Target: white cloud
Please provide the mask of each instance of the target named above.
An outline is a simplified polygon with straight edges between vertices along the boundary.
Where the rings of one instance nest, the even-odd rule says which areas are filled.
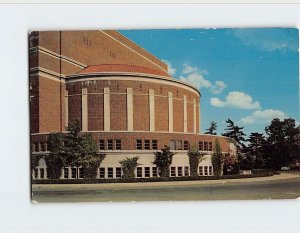
[[[198,73],[190,73],[192,74],[188,74],[185,78],[184,76],[180,76],[180,80],[189,82],[195,86],[199,89],[203,88],[209,88],[213,85],[206,79],[205,79],[203,75]]]
[[[273,119],[275,118],[279,118],[281,120],[288,118],[286,114],[280,110],[266,109],[267,110],[262,110],[254,111],[252,114],[241,119],[240,122],[243,124],[251,124],[255,122],[256,123],[265,123],[269,122]]]
[[[230,107],[244,109],[260,109],[260,104],[258,101],[254,101],[252,97],[251,96],[244,93],[242,92],[234,91],[232,92],[228,92],[230,93],[226,96],[225,101],[223,101],[218,98],[211,98],[210,101],[211,105],[217,107]]]
[[[205,76],[209,74],[207,70],[199,68],[200,67],[194,67],[187,64],[183,64],[184,69],[183,67],[182,74],[186,75],[185,76],[181,75],[179,78],[180,80],[188,82],[192,84],[198,88],[198,89],[205,88],[207,89],[214,94],[219,94],[226,88],[226,84],[222,81],[216,81],[215,84],[211,83]]]
[[[226,103],[222,101],[221,101],[217,98],[210,98],[210,103],[212,106],[219,107],[225,107],[226,105]]]
[[[163,62],[167,64],[168,68],[168,73],[172,76],[174,76],[176,73],[176,68],[173,67],[171,63],[167,60],[162,60]]]
[[[213,94],[219,94],[226,88],[226,84],[222,81],[217,81],[216,80],[215,85],[212,86],[211,91]]]

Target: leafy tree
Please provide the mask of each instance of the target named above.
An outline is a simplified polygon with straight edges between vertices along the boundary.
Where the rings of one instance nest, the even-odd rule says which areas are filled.
[[[63,155],[63,134],[61,133],[52,133],[49,135],[48,142],[48,146],[50,153],[45,158],[47,165],[49,179],[59,179],[61,175],[61,171],[64,166],[67,164]]]
[[[239,154],[238,157],[239,168],[243,170],[252,170],[254,165],[254,160],[250,153],[249,152],[245,154]]]
[[[198,147],[195,145],[193,145],[193,146],[189,148],[188,153],[190,168],[190,175],[195,177],[196,176],[199,174],[197,173],[199,164],[203,159],[204,157],[204,153],[200,153]]]
[[[170,173],[170,166],[172,162],[173,155],[176,153],[170,152],[170,148],[165,145],[164,148],[161,149],[161,151],[155,152],[154,153],[155,156],[153,164],[154,164],[157,166],[159,175],[161,177],[169,177]]]
[[[215,142],[215,146],[213,154],[211,158],[214,171],[214,175],[219,176],[221,176],[223,174],[224,158],[225,160],[223,153],[222,155],[222,150],[218,139],[216,139]]]
[[[206,128],[206,132],[204,134],[218,135],[217,134],[215,131],[217,130],[217,123],[213,121],[210,123],[210,126],[207,130]]]
[[[300,139],[300,132],[299,127],[296,127],[295,120],[291,118],[285,119],[282,121],[277,118],[272,120],[270,125],[265,128],[266,134],[267,134],[266,145],[264,149],[264,154],[268,167],[278,170],[283,166],[289,166],[289,164],[293,162],[293,155],[295,150],[300,142],[299,137]]]
[[[257,132],[255,132],[250,134],[248,139],[247,140],[249,143],[246,149],[246,151],[253,159],[255,169],[256,168],[261,168],[265,165],[265,161],[263,155],[264,152],[263,151],[265,147],[266,143],[266,141],[265,137],[261,134]]]
[[[229,153],[228,153],[224,155],[224,161],[223,174],[226,175],[234,174],[238,174],[239,170],[238,160],[236,156]]]
[[[243,142],[245,142],[246,141],[244,137],[245,136],[247,135],[242,131],[244,128],[245,127],[240,127],[234,124],[234,123],[231,119],[227,119],[226,124],[227,122],[227,125],[226,132],[221,135],[224,136],[229,137],[235,140],[237,144],[240,148],[244,148],[245,146]]]
[[[138,161],[140,157],[138,156],[137,156],[130,158],[126,157],[126,158],[118,162],[121,164],[123,173],[125,179],[130,179],[135,178],[135,170],[139,164]]]
[[[96,145],[93,139],[91,134],[84,134],[80,132],[80,123],[77,119],[76,121],[70,123],[67,127],[68,133],[64,135],[60,133],[53,133],[49,135],[49,148],[51,152],[46,158],[47,166],[49,169],[49,177],[53,179],[58,179],[60,176],[62,167],[67,166],[82,166],[84,170],[84,178],[96,178],[97,170],[101,163],[105,157],[105,154],[98,154]]]

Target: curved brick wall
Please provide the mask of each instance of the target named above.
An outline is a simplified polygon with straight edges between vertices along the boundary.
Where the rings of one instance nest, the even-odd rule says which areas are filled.
[[[142,77],[131,75],[100,75],[90,76],[78,76],[74,75],[66,81],[67,98],[68,104],[67,109],[69,122],[78,119],[82,122],[83,115],[82,91],[86,88],[86,99],[87,111],[86,115],[87,127],[87,131],[105,131],[104,126],[104,117],[105,113],[104,106],[104,88],[109,89],[109,105],[110,131],[143,131],[166,132],[199,133],[199,120],[200,94],[190,86],[170,80],[163,80],[146,76]],[[128,104],[127,99],[128,93],[128,89],[131,89],[132,95],[132,128],[128,127]],[[169,112],[169,104],[170,95],[171,93],[173,114]],[[151,90],[153,94],[153,104],[151,109],[149,97]],[[154,124],[154,130],[150,130],[151,118],[151,112]],[[184,124],[185,106],[184,102],[186,102],[186,130]],[[168,125],[173,119],[173,124]],[[171,115],[172,120],[168,119]]]

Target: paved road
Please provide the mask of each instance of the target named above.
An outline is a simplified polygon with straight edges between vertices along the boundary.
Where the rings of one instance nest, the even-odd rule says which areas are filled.
[[[78,185],[33,185],[33,200],[39,202],[71,202],[75,201],[86,202],[102,202],[111,201],[115,202],[126,201],[184,201],[207,200],[244,200],[275,199],[290,199],[300,197],[300,175],[282,175],[268,178],[261,178],[238,180],[222,180],[207,182],[200,181],[194,182],[180,182],[180,184],[172,182],[155,184],[148,183],[138,184],[100,184]]]

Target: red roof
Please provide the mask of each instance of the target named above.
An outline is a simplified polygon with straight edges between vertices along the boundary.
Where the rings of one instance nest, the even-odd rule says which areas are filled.
[[[151,68],[134,65],[126,64],[100,64],[98,65],[92,65],[87,67],[79,72],[77,73],[80,74],[88,74],[95,73],[116,72],[135,73],[139,73],[155,75],[169,77],[171,76],[166,72],[165,71]]]

